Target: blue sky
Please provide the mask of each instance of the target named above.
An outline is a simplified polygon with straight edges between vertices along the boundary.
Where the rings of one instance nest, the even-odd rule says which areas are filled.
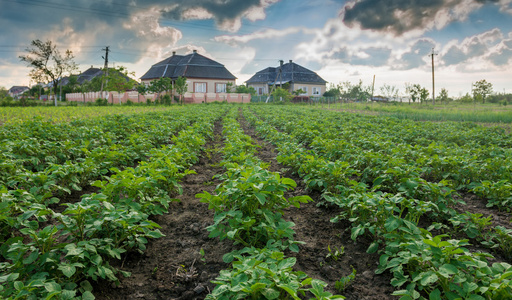
[[[316,72],[327,81],[334,84],[347,81],[356,83],[361,79],[365,85],[371,84],[374,74],[377,91],[384,84],[395,86],[405,95],[405,83],[419,84],[429,89],[432,87],[430,54],[434,46],[435,53],[436,94],[445,87],[451,96],[457,97],[471,91],[472,82],[484,79],[492,83],[495,91],[512,93],[512,0],[438,0],[420,1],[398,0],[359,0],[353,1],[331,0],[144,0],[109,0],[105,1],[85,0],[0,0],[0,86],[27,85],[32,84],[28,75],[30,70],[18,59],[33,39],[50,40],[56,43],[61,50],[71,49],[82,72],[92,65],[98,67],[103,65],[103,48],[108,45],[112,51],[109,56],[111,65],[123,65],[140,77],[155,63],[169,56],[174,50],[179,54],[186,54],[194,50],[223,64],[238,78],[237,84],[242,84],[256,72],[270,66],[277,66],[280,60],[293,61]]]

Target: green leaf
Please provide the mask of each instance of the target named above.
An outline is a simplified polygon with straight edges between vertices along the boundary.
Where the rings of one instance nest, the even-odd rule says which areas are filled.
[[[429,300],[442,300],[441,295],[441,293],[439,289],[435,289],[435,290],[431,292],[429,296]]]
[[[223,261],[226,263],[229,263],[233,261],[234,257],[233,253],[231,251],[230,253],[226,253],[223,257]]]
[[[421,275],[422,276],[421,279],[420,283],[424,286],[427,286],[438,281],[438,276],[432,271],[428,271]]]
[[[95,298],[95,296],[90,292],[92,291],[84,291],[86,292],[82,293],[82,300],[94,300]]]
[[[282,179],[282,183],[292,187],[296,187],[297,185],[296,183],[293,179],[289,178],[285,178],[287,177],[283,178]]]
[[[273,299],[277,299],[279,297],[280,293],[280,292],[270,288],[265,288],[261,293],[265,298],[270,300]]]
[[[444,277],[446,278],[450,277],[450,275],[456,274],[458,273],[458,269],[454,265],[448,264],[443,264],[439,269],[438,273]]]
[[[54,292],[60,292],[61,290],[61,286],[58,284],[54,282],[46,282],[44,285],[45,289],[49,292],[51,293]]]
[[[266,198],[264,194],[260,193],[254,193],[254,194],[258,200],[261,205],[264,205],[266,202]]]
[[[27,265],[30,264],[31,264],[38,258],[39,254],[37,251],[33,251],[26,259],[23,259],[23,264]]]
[[[379,244],[377,241],[374,241],[369,247],[367,250],[367,253],[372,254],[370,253],[374,253],[378,250]]]
[[[63,274],[69,278],[73,276],[76,272],[76,270],[75,266],[68,264],[64,264],[66,265],[61,265],[57,268],[62,271]]]

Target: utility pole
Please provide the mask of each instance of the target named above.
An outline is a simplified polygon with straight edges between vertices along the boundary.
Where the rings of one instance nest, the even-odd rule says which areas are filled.
[[[432,53],[428,55],[431,56],[432,62],[432,93],[433,105],[435,105],[435,88],[434,71],[434,56],[438,54],[434,52],[434,46],[432,49]]]
[[[373,102],[374,89],[375,81],[375,76],[374,74],[373,78],[372,89],[371,96],[370,100],[372,104]]]
[[[110,46],[105,46],[107,47],[103,49],[101,49],[105,51],[105,56],[102,56],[102,57],[104,60],[104,70],[106,73],[107,79],[108,81],[108,53],[110,52],[109,47]],[[103,97],[103,81],[102,79],[101,88],[101,94]]]

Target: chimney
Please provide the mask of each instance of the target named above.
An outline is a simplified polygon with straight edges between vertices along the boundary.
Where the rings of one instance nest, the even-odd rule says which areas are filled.
[[[172,54],[174,57],[176,55],[176,51],[173,51]]]
[[[196,51],[194,48],[193,53],[197,53],[197,49]]]
[[[289,60],[290,65],[292,62],[292,60]]]

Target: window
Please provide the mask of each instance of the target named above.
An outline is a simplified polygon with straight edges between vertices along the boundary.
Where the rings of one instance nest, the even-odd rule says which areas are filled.
[[[317,87],[313,87],[312,90],[312,94],[315,95],[320,95],[320,93],[321,89]]]
[[[216,86],[216,93],[226,93],[227,89],[227,87],[226,83],[217,83]]]
[[[207,88],[206,83],[195,83],[194,88],[194,92],[197,93],[205,93],[207,92]]]

